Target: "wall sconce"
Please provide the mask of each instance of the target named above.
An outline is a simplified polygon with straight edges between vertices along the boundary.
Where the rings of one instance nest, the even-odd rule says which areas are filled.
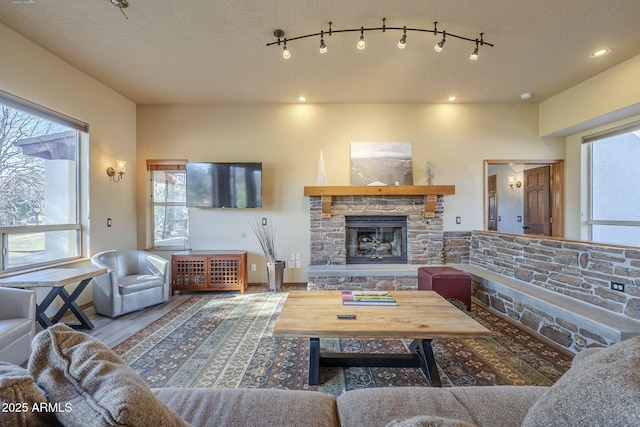
[[[514,176],[509,176],[508,179],[508,184],[512,191],[516,192],[522,185],[521,181],[516,181],[516,177]]]
[[[122,178],[126,171],[126,161],[122,160],[116,160],[116,170],[112,167],[108,167],[106,171],[107,175],[112,178],[113,182],[119,182]],[[117,179],[116,177],[117,174]]]

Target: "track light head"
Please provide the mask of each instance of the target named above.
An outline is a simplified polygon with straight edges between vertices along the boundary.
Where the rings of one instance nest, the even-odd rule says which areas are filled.
[[[282,55],[284,60],[285,59],[289,59],[291,58],[291,54],[287,47],[286,40],[285,38],[284,41],[284,45]]]
[[[398,48],[400,49],[404,49],[406,46],[406,41],[407,37],[406,32],[406,27],[405,25],[403,35],[398,43]]]
[[[321,54],[327,53],[328,49],[326,44],[325,44],[323,36],[324,36],[324,31],[321,31],[321,38],[320,42],[319,51]]]
[[[364,39],[364,27],[361,27],[361,33],[359,41],[357,43],[357,49],[362,50],[364,50],[366,47],[366,43]]]
[[[476,45],[474,50],[470,56],[469,59],[475,61],[479,60],[478,59],[478,53],[479,47],[477,39],[476,41]]]
[[[446,31],[443,31],[443,37],[441,41],[437,43],[434,47],[434,50],[437,52],[441,52],[443,49],[446,39]]]

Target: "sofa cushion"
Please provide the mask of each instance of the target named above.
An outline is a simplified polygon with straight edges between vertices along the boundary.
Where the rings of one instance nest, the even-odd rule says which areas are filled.
[[[640,336],[615,344],[608,348],[588,353],[580,358],[530,409],[522,425],[523,427],[544,426],[548,427],[573,425],[614,426],[640,425],[640,351]]]
[[[521,424],[529,408],[549,388],[533,386],[493,386],[491,387],[460,387],[432,388],[428,387],[376,388],[349,391],[338,396],[337,405],[341,426],[345,427],[366,426],[386,426],[391,421],[426,415],[452,419],[483,427],[511,427]]]
[[[72,410],[67,412],[57,412],[57,417],[65,425],[92,426],[115,425],[148,425],[156,427],[167,426],[188,426],[183,420],[154,396],[139,376],[108,348],[96,339],[62,324],[57,324],[39,333],[33,340],[33,349],[28,365],[28,369],[38,385],[45,390],[49,401],[61,404],[70,404]]]
[[[35,427],[59,426],[52,408],[48,407],[47,400],[42,390],[35,384],[33,379],[27,370],[19,366],[4,362],[0,362],[0,427],[16,427],[20,426]]]
[[[431,416],[418,416],[403,420],[395,420],[388,424],[387,427],[474,427],[474,425],[458,420],[447,418]]]
[[[164,278],[160,276],[146,275],[135,275],[133,276],[123,276],[119,277],[119,291],[121,295],[126,295],[148,289],[164,286]]]
[[[269,389],[247,389],[215,388],[211,389],[197,388],[163,388],[151,390],[157,397],[175,411],[186,421],[193,425],[212,425],[230,427],[274,426],[334,427],[339,425],[336,410],[335,399],[330,395],[313,391]]]

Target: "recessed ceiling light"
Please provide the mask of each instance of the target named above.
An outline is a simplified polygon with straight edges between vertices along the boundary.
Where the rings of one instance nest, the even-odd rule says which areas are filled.
[[[608,55],[612,50],[608,48],[602,48],[604,49],[599,49],[593,52],[589,55],[591,58],[595,58],[603,56]]]
[[[309,99],[308,98],[304,96],[300,96],[296,99],[300,102],[305,102]]]
[[[526,100],[531,99],[533,94],[530,92],[525,92],[520,95],[521,100]]]
[[[449,96],[451,97],[447,97],[446,100],[448,102],[454,102],[458,100],[458,97],[456,96]]]

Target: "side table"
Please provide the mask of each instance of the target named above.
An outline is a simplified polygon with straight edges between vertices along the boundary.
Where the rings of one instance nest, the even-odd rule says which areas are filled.
[[[50,287],[51,289],[47,295],[36,307],[36,320],[45,329],[60,321],[69,309],[81,324],[68,325],[76,329],[94,329],[93,324],[76,302],[82,292],[94,277],[107,273],[107,268],[53,268],[0,279],[0,286],[31,289],[41,287]],[[64,303],[50,320],[45,313],[56,297],[60,297]],[[65,290],[65,286],[80,282],[71,295]]]

